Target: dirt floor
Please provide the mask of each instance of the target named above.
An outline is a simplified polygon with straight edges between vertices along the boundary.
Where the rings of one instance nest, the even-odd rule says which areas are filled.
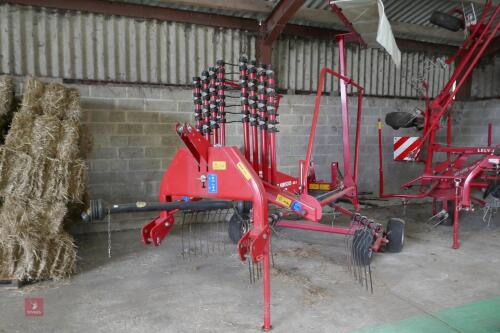
[[[70,280],[59,282],[49,281],[26,286],[19,290],[0,289],[0,332],[258,332],[262,323],[262,287],[260,282],[249,284],[249,267],[239,261],[232,247],[227,246],[225,254],[194,256],[184,260],[179,254],[181,242],[181,229],[177,227],[159,248],[147,247],[140,242],[138,230],[112,232],[112,255],[109,259],[107,233],[92,233],[78,236],[79,256],[78,272]],[[271,313],[274,332],[350,332],[361,329],[369,333],[373,327],[420,316],[430,316],[443,310],[476,301],[500,296],[500,215],[496,216],[489,227],[482,220],[482,212],[464,213],[461,220],[460,249],[452,250],[452,228],[447,226],[434,227],[426,222],[430,212],[429,205],[415,205],[407,207],[405,248],[399,254],[379,253],[372,261],[373,295],[358,284],[346,267],[345,243],[343,236],[288,230],[281,230],[273,237],[274,267],[272,271],[272,286]],[[402,207],[369,208],[363,213],[385,224],[388,216],[401,217]],[[26,297],[42,297],[44,301],[44,315],[39,317],[25,317],[24,306]],[[452,323],[446,322],[450,332],[466,332]],[[331,215],[324,219],[331,222]]]

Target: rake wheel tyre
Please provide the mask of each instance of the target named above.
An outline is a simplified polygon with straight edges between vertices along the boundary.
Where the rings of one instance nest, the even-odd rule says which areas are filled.
[[[373,250],[370,248],[373,242],[373,238],[371,233],[364,232],[361,228],[355,231],[353,238],[352,255],[355,261],[359,265],[365,266],[369,265],[373,257]]]
[[[386,124],[393,128],[394,130],[398,130],[400,128],[409,128],[414,126],[415,121],[416,117],[412,113],[406,112],[402,112],[399,111],[395,112],[391,112],[386,115],[385,120]]]
[[[232,243],[237,244],[238,242],[246,231],[247,227],[247,222],[245,221],[246,217],[244,216],[240,216],[239,214],[235,213],[231,216],[231,217],[229,221],[228,228],[228,234],[230,239]]]
[[[384,249],[388,252],[395,253],[401,252],[402,248],[403,250],[405,235],[405,223],[402,219],[396,218],[391,218],[389,221],[386,229],[387,233],[387,239],[389,242]]]
[[[463,27],[463,23],[461,19],[457,17],[441,12],[437,11],[434,11],[431,16],[430,21],[433,24],[448,30],[453,31],[455,32],[459,30]]]

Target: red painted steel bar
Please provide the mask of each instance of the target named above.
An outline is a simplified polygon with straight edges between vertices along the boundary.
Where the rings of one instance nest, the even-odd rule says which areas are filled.
[[[257,97],[257,69],[255,66],[255,61],[250,61],[248,68],[249,73],[248,80],[249,97],[250,117],[250,122],[252,138],[251,137],[252,147],[252,165],[255,171],[259,173],[259,149],[258,128]]]
[[[344,143],[349,142],[349,122],[348,109],[347,82],[339,80],[340,87],[341,103],[342,132],[343,139],[344,145],[343,144],[344,170],[344,177],[348,177],[350,173],[351,168],[350,153],[350,145]],[[345,76],[346,69],[345,50],[345,35],[338,35],[336,39],[337,39],[339,50],[339,75]],[[344,181],[349,181],[349,179],[345,179]]]
[[[260,161],[262,172],[262,177],[264,181],[267,181],[269,177],[269,167],[268,163],[269,159],[268,150],[268,144],[267,121],[268,123],[267,114],[267,104],[266,81],[266,69],[265,65],[261,64],[258,70],[258,104],[259,118],[260,140]]]
[[[488,125],[488,147],[491,147],[492,145],[492,125],[490,122]]]
[[[354,234],[355,229],[351,228],[334,226],[330,225],[311,222],[302,221],[300,222],[288,220],[281,220],[277,222],[277,226],[279,227],[295,229],[313,231],[327,233],[339,234],[346,235],[350,235]]]
[[[448,147],[451,147],[452,139],[452,114],[451,109],[448,113],[447,124],[447,139],[446,137]],[[447,153],[447,160],[450,161],[451,157],[451,153]]]
[[[358,89],[358,91],[362,91],[363,88],[344,75],[335,72],[328,68],[323,68],[320,73],[315,101],[312,123],[310,131],[308,144],[306,152],[306,158],[303,165],[301,173],[300,172],[301,193],[308,193],[307,183],[312,155],[315,135],[323,90],[326,74],[332,75]],[[345,148],[346,146],[350,147],[348,132],[343,128],[344,163],[344,180],[347,186],[355,186],[350,167],[350,148]],[[341,99],[342,103],[347,103],[347,95],[346,97]],[[355,147],[355,151],[358,151],[359,147]],[[347,127],[348,125],[348,114],[347,116]],[[350,168],[345,167],[346,163]],[[347,113],[347,108],[343,108]],[[356,142],[359,146],[359,141]],[[345,125],[343,120],[343,127]]]
[[[244,155],[247,161],[251,162],[250,155],[250,147],[249,116],[250,115],[248,99],[249,98],[248,89],[248,77],[247,64],[248,60],[244,57],[240,57],[239,69],[240,73],[240,100],[242,107],[241,113],[242,115],[242,119],[244,150]]]

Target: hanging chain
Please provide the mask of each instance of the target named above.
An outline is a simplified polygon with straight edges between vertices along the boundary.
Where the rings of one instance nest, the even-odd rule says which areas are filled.
[[[111,258],[111,216],[110,211],[108,211],[107,220],[107,226],[108,244],[108,258]]]

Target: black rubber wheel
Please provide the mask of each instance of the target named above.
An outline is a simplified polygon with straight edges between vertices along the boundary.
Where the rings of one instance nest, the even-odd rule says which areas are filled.
[[[373,238],[371,232],[367,232],[363,229],[359,229],[355,231],[353,238],[352,254],[355,264],[362,266],[369,265],[372,259],[373,255],[373,250],[370,248],[373,242]]]
[[[247,231],[248,227],[248,218],[245,216],[239,215],[238,213],[234,213],[231,217],[229,221],[228,230],[229,237],[232,243],[237,244],[238,242],[246,231]]]
[[[386,115],[385,120],[386,124],[390,126],[394,129],[397,130],[400,128],[410,128],[415,126],[415,122],[416,118],[412,113],[406,112],[401,112],[397,111],[399,112],[391,112]]]
[[[389,242],[384,249],[388,252],[395,253],[399,252],[403,249],[405,236],[405,223],[402,219],[396,218],[391,218],[388,223],[386,229],[387,235],[387,239]]]
[[[451,31],[455,31],[455,32],[463,28],[463,23],[461,19],[457,17],[441,12],[438,11],[434,11],[431,16],[430,21],[431,23],[443,28]]]

